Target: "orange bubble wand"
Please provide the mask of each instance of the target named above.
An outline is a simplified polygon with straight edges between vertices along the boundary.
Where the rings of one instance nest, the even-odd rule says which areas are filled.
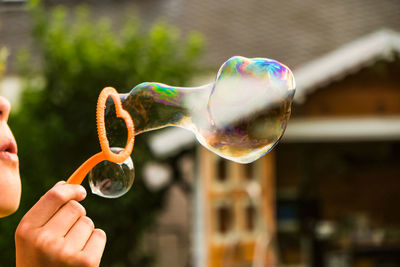
[[[67,181],[68,184],[81,184],[85,177],[90,171],[93,168],[102,161],[107,160],[116,163],[122,163],[129,157],[133,150],[135,133],[133,120],[128,112],[122,108],[122,104],[117,91],[111,87],[106,87],[101,92],[98,99],[96,113],[98,135],[101,148],[102,151],[92,156],[86,161],[71,175]],[[110,150],[109,143],[107,138],[104,118],[106,101],[108,97],[112,98],[115,105],[116,116],[124,120],[127,128],[128,133],[127,142],[124,150],[118,153],[115,153]]]

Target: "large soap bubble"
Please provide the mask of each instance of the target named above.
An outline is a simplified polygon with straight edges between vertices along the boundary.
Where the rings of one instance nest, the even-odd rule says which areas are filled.
[[[169,126],[175,126],[184,128],[193,132],[200,143],[208,149],[222,157],[240,163],[248,163],[256,160],[272,149],[282,136],[286,127],[291,111],[291,106],[295,91],[295,83],[293,75],[289,68],[274,60],[263,58],[248,58],[236,56],[231,58],[223,64],[217,74],[215,82],[204,86],[191,88],[173,87],[159,83],[148,82],[137,85],[129,94],[120,94],[123,108],[128,111],[134,121],[136,134]],[[110,129],[118,129],[118,122],[115,118],[115,110],[109,101],[106,111],[106,123]]]

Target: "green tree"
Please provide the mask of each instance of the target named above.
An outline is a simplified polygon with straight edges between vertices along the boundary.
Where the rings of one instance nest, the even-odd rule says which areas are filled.
[[[105,18],[93,19],[86,7],[78,7],[72,11],[62,7],[46,10],[36,1],[31,1],[28,6],[34,22],[33,34],[41,57],[39,68],[31,62],[27,53],[20,53],[19,58],[25,84],[18,110],[14,112],[9,121],[19,145],[20,166],[23,188],[22,205],[19,211],[8,220],[0,221],[0,231],[4,237],[0,240],[0,257],[8,267],[14,265],[13,250],[13,232],[22,215],[58,180],[65,179],[85,160],[100,150],[96,133],[95,111],[97,96],[103,87],[112,86],[121,92],[127,92],[134,86],[144,81],[158,81],[173,85],[182,86],[195,74],[197,62],[202,49],[202,38],[197,34],[191,34],[182,39],[175,28],[159,22],[146,30],[141,27],[138,18],[128,16],[119,31]],[[88,214],[94,221],[97,227],[104,229],[107,233],[108,241],[103,260],[103,266],[149,266],[152,261],[152,257],[141,252],[140,244],[143,231],[154,223],[155,216],[162,206],[163,192],[153,193],[147,189],[141,177],[142,167],[152,156],[146,144],[146,134],[137,137],[132,157],[134,161],[136,177],[132,189],[125,196],[114,200],[104,199],[90,194],[84,202]]]

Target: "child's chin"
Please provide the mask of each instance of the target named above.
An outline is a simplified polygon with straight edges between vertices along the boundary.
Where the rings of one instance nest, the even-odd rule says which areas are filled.
[[[19,206],[19,201],[13,204],[8,207],[0,207],[0,218],[6,217],[13,214],[14,213],[18,210]]]
[[[21,185],[19,173],[18,169],[11,169],[13,170],[4,171],[0,175],[0,217],[4,217],[10,215],[16,211],[19,207],[21,194]],[[0,167],[3,171],[5,169]]]

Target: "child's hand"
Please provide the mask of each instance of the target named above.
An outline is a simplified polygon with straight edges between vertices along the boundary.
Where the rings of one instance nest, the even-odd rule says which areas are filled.
[[[25,266],[33,267],[38,266],[99,266],[106,242],[106,236],[103,230],[98,229],[94,229],[94,225],[91,219],[85,216],[86,212],[83,206],[77,202],[82,201],[86,196],[86,191],[82,186],[67,184],[64,182],[59,182],[40,199],[27,213],[22,219],[16,231],[15,237],[16,245],[16,267]]]

